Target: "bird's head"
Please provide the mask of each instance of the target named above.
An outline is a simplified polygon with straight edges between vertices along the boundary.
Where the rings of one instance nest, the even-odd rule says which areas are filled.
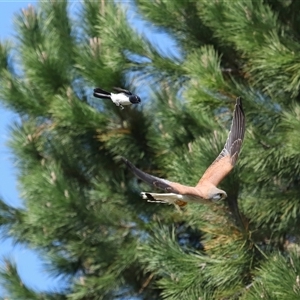
[[[131,95],[130,97],[129,95],[129,101],[133,104],[137,104],[141,102],[141,100],[139,96],[135,95]]]
[[[210,196],[210,200],[213,202],[217,202],[221,200],[223,200],[228,197],[227,196],[226,192],[217,188],[213,188],[215,189],[211,190]]]

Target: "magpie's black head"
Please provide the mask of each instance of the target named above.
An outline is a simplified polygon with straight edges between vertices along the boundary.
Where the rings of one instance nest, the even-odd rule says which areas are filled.
[[[133,95],[129,96],[129,101],[134,104],[140,103],[141,101],[140,97],[136,95]]]

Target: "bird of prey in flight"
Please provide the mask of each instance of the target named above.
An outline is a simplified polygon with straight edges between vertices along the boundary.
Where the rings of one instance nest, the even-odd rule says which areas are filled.
[[[121,88],[116,87],[112,88],[119,93],[111,93],[104,90],[100,88],[95,88],[94,91],[93,96],[99,98],[113,100],[111,101],[117,105],[115,106],[120,106],[121,109],[124,109],[124,105],[125,106],[133,104],[137,104],[141,102],[141,100],[139,96],[133,94],[129,91]]]
[[[245,129],[245,117],[242,106],[241,98],[239,96],[236,100],[234,113],[230,131],[224,147],[220,154],[204,173],[195,187],[183,185],[179,183],[173,182],[153,176],[142,171],[136,167],[126,159],[122,158],[129,169],[139,178],[143,181],[157,188],[164,190],[167,193],[153,193],[143,192],[141,193],[142,197],[150,202],[167,203],[182,206],[186,205],[188,202],[205,203],[217,202],[218,201],[226,198],[227,196],[226,192],[216,187],[226,177],[236,164],[243,140]]]

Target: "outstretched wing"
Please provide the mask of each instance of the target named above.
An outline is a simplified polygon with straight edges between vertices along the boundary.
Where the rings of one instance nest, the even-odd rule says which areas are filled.
[[[133,94],[128,90],[117,87],[113,87],[114,90],[121,93],[124,93],[130,96],[131,95]]]
[[[219,155],[213,163],[209,167],[205,172],[197,185],[202,185],[205,181],[217,186],[223,179],[233,168],[236,163],[243,140],[245,131],[245,117],[244,112],[242,106],[241,98],[239,96],[236,101],[235,109],[230,131],[227,140],[223,149]]]
[[[127,166],[134,174],[136,176],[142,180],[143,181],[155,187],[163,190],[167,192],[179,194],[178,190],[173,187],[172,186],[173,183],[167,180],[156,177],[146,173],[142,171],[136,167],[129,161],[126,159],[122,157],[123,162],[127,165]]]

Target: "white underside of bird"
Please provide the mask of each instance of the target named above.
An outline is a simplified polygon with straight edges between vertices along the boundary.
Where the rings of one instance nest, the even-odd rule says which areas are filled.
[[[143,199],[147,200],[147,202],[164,203],[173,204],[177,204],[179,200],[179,202],[192,202],[197,203],[201,202],[198,198],[191,196],[183,195],[172,193],[157,193],[141,192],[141,195]],[[153,197],[153,200],[149,199]],[[158,199],[160,200],[155,200]]]
[[[120,94],[117,94],[111,93],[110,97],[111,97],[112,102],[116,104],[118,106],[123,105],[127,106],[125,105],[131,105],[132,103],[130,101],[128,96],[124,94],[118,93]]]

